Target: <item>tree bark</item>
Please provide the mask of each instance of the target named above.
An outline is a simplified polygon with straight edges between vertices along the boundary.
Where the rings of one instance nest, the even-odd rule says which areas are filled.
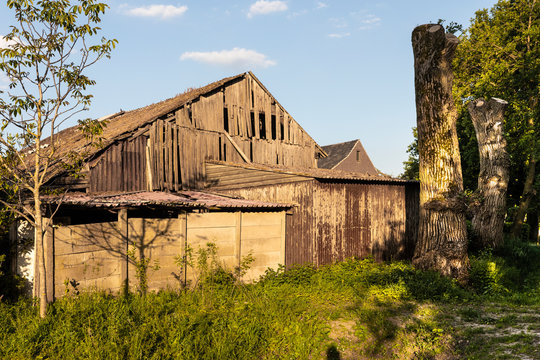
[[[420,208],[419,231],[413,262],[418,268],[435,270],[446,276],[450,276],[462,281],[466,280],[468,273],[467,238],[465,216],[466,207],[460,196],[463,191],[463,183],[456,127],[457,115],[452,97],[452,87],[453,75],[451,67],[452,59],[459,41],[453,34],[445,34],[444,28],[439,25],[428,24],[416,27],[412,34],[412,43],[415,60],[415,83],[419,158],[420,198]]]
[[[504,112],[508,103],[500,99],[493,98],[486,102],[484,99],[478,99],[469,103],[468,108],[477,135],[480,163],[480,170],[478,178],[478,191],[481,198],[481,203],[474,211],[472,222],[472,232],[484,247],[496,248],[503,244],[503,234],[504,218],[506,211],[506,194],[508,185],[510,160],[506,148],[506,140],[503,133]]]
[[[41,318],[45,318],[49,301],[47,294],[47,275],[45,260],[45,251],[43,218],[41,210],[41,200],[39,196],[39,192],[34,193],[35,224],[35,244],[38,274],[39,283],[38,281],[39,305],[39,313]]]

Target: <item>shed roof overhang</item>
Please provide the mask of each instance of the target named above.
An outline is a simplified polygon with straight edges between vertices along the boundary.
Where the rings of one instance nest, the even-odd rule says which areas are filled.
[[[139,191],[140,192],[120,193],[103,193],[99,194],[69,193],[63,195],[47,196],[42,197],[43,204],[85,208],[104,208],[109,209],[134,208],[190,209],[213,210],[240,209],[255,211],[254,210],[274,211],[291,209],[294,205],[291,204],[267,202],[245,199],[207,192],[191,191],[184,191],[176,193],[159,192]]]

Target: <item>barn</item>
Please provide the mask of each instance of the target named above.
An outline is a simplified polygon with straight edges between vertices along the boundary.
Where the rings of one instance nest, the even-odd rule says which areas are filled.
[[[129,256],[130,249],[137,249],[137,257],[159,262],[159,269],[150,275],[149,288],[157,289],[175,285],[179,269],[173,257],[185,255],[186,247],[198,247],[208,242],[217,243],[223,264],[232,268],[249,252],[256,258],[247,280],[254,280],[268,267],[309,263],[321,265],[352,257],[373,256],[380,260],[408,257],[414,243],[418,210],[418,184],[381,175],[317,168],[317,162],[328,155],[279,103],[250,71],[184,93],[167,100],[131,111],[112,114],[99,120],[105,124],[101,145],[97,146],[76,127],[63,130],[56,137],[61,147],[59,159],[82,157],[81,171],[75,176],[69,173],[63,160],[57,161],[49,181],[50,188],[69,189],[65,196],[44,197],[49,217],[55,215],[45,243],[46,282],[50,300],[59,295],[65,280],[78,282],[83,287],[95,287],[116,291],[124,283],[132,284],[134,280],[133,258]],[[185,276],[191,276],[186,268],[180,271]]]

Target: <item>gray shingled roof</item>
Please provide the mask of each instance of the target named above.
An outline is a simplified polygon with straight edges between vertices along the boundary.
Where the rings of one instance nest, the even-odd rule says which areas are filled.
[[[323,150],[329,155],[325,158],[318,159],[318,167],[321,168],[331,169],[341,162],[344,158],[348,156],[356,144],[360,140],[356,139],[351,141],[340,143],[330,145],[322,146]]]

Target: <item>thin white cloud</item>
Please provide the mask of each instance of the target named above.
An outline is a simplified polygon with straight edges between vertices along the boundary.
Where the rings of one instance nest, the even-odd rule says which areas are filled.
[[[184,14],[188,9],[188,7],[184,5],[180,6],[167,5],[159,4],[155,4],[141,7],[131,8],[124,4],[120,7],[124,8],[124,13],[131,16],[144,17],[154,17],[163,19],[167,19],[180,16]]]
[[[300,16],[306,15],[308,12],[308,10],[304,9],[304,10],[293,12],[286,17],[289,19],[293,19]]]
[[[336,28],[344,28],[348,27],[348,23],[345,18],[341,17],[337,18],[334,17],[329,19],[330,23]]]
[[[347,37],[351,35],[352,34],[348,32],[346,33],[334,33],[328,34],[328,37],[333,38],[342,38]]]
[[[7,90],[9,87],[9,82],[10,84],[9,78],[5,74],[0,72],[0,90]],[[0,46],[1,48],[1,44]]]
[[[18,42],[19,41],[18,37],[15,41],[15,39],[9,40],[4,37],[5,36],[0,35],[0,48],[5,48],[9,47],[14,44]]]
[[[381,19],[375,15],[369,14],[369,16],[368,14],[364,20],[362,20],[363,25],[364,24],[376,24],[380,23]]]
[[[360,24],[359,29],[360,30],[364,30],[371,29],[375,27],[380,25],[382,19],[376,15],[363,12],[354,12],[350,15]]]
[[[329,6],[325,3],[320,1],[318,3],[317,1],[316,8],[317,9],[322,9],[327,7]]]
[[[268,59],[266,55],[259,53],[254,50],[239,48],[234,48],[231,50],[226,50],[206,52],[186,52],[181,55],[180,60],[191,60],[212,65],[232,67],[253,68],[265,68],[276,65],[275,61]]]
[[[273,1],[262,0],[258,0],[250,6],[249,11],[246,17],[251,18],[256,15],[263,15],[272,13],[277,12],[282,12],[288,9],[286,2],[277,0]]]
[[[7,90],[9,87],[10,80],[8,76],[4,73],[0,71],[0,90]],[[0,48],[7,48],[16,43],[18,41],[14,40],[7,40],[4,36],[0,35]]]

